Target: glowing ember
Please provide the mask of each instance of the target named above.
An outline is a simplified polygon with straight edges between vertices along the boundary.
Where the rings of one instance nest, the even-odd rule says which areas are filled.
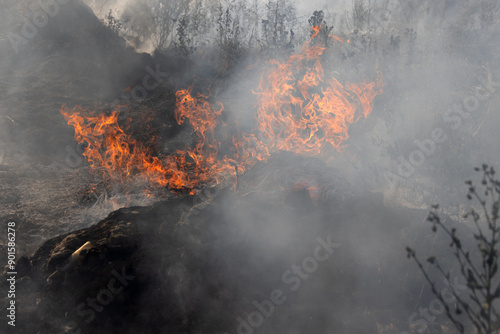
[[[229,180],[235,184],[237,175],[242,173],[259,161],[265,161],[274,151],[283,150],[303,155],[316,155],[321,153],[323,147],[328,144],[337,149],[347,140],[349,126],[362,116],[366,117],[371,112],[374,97],[382,92],[382,76],[378,77],[376,82],[364,82],[360,84],[347,83],[343,85],[333,77],[325,77],[321,56],[325,48],[315,38],[321,29],[314,26],[312,38],[302,47],[300,52],[289,57],[286,62],[270,61],[261,79],[257,93],[257,128],[251,133],[240,132],[232,138],[230,156],[220,154],[219,149],[222,143],[216,139],[215,133],[218,126],[227,126],[221,119],[223,108],[221,103],[209,104],[209,96],[199,94],[193,98],[191,88],[177,91],[175,117],[179,125],[188,120],[196,135],[197,141],[195,147],[177,151],[176,154],[161,159],[154,154],[153,150],[126,134],[118,122],[119,107],[109,115],[102,114],[95,116],[78,106],[69,111],[63,106],[61,111],[68,123],[75,128],[75,138],[78,142],[87,144],[83,154],[89,162],[93,171],[99,172],[105,180],[122,183],[131,178],[142,178],[153,188],[166,187],[179,190],[186,190],[193,194],[195,189],[202,184],[213,182],[220,183]],[[341,42],[341,38],[330,36]]]

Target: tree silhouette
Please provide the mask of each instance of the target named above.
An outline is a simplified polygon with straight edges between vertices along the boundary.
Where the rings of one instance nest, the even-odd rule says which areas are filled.
[[[481,169],[476,167],[476,171],[482,171],[483,175],[481,183],[483,189],[477,190],[472,181],[466,181],[468,188],[467,199],[477,202],[479,210],[473,208],[465,214],[463,218],[471,218],[475,228],[475,232],[472,236],[477,246],[472,252],[464,248],[463,240],[458,236],[455,228],[450,229],[440,217],[438,213],[438,205],[433,205],[427,219],[432,223],[432,231],[437,232],[440,228],[450,239],[450,246],[453,250],[453,254],[460,269],[460,274],[465,280],[468,293],[459,295],[456,291],[451,291],[456,299],[456,310],[450,310],[442,295],[438,291],[429,273],[417,256],[415,250],[409,247],[406,248],[408,257],[415,260],[419,268],[430,285],[433,294],[443,303],[447,316],[461,333],[465,333],[465,324],[459,318],[459,314],[465,314],[476,330],[478,334],[487,334],[498,333],[500,328],[500,316],[498,312],[498,304],[500,297],[500,285],[498,271],[500,232],[498,224],[500,201],[500,182],[495,176],[495,169],[484,164]],[[451,284],[450,272],[445,269],[435,256],[431,256],[427,260],[444,278],[447,283]]]

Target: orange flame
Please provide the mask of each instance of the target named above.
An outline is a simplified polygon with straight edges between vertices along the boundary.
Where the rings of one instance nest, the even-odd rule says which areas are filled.
[[[69,113],[63,105],[61,112],[69,124],[73,126],[75,130],[75,138],[78,142],[87,144],[83,154],[89,162],[92,170],[98,170],[105,179],[121,181],[133,174],[139,174],[146,175],[151,183],[157,186],[164,186],[166,184],[163,178],[164,171],[161,163],[158,158],[152,157],[151,150],[124,132],[118,123],[118,115],[121,107],[120,106],[108,116],[103,114],[97,116],[93,116],[87,111],[77,106]]]
[[[303,47],[300,53],[293,55],[285,62],[272,61],[269,67],[261,79],[258,94],[260,99],[257,115],[259,131],[265,139],[271,149],[286,150],[305,155],[315,155],[320,153],[325,144],[330,144],[335,148],[339,149],[341,144],[348,138],[348,131],[350,124],[359,119],[356,115],[358,104],[362,104],[363,110],[362,114],[366,117],[371,111],[374,97],[382,92],[382,78],[380,74],[376,83],[369,83],[355,84],[347,82],[344,86],[333,77],[326,79],[320,57],[325,49],[320,43],[310,43],[319,32],[319,27],[314,27],[314,33],[311,38]]]
[[[219,153],[222,143],[215,136],[217,127],[229,126],[222,121],[223,105],[218,102],[214,104],[209,103],[209,96],[200,94],[193,98],[191,87],[176,93],[175,119],[180,125],[188,120],[197,138],[195,147],[178,150],[175,154],[161,158],[156,156],[154,150],[136,140],[122,129],[118,121],[120,106],[109,115],[101,114],[96,116],[78,106],[70,110],[62,107],[61,112],[68,123],[74,127],[76,141],[87,144],[83,154],[89,162],[93,171],[97,171],[107,180],[121,183],[132,177],[145,179],[152,188],[166,187],[178,190],[186,190],[193,195],[201,184],[212,182],[232,182],[235,186],[237,177],[259,161],[266,161],[273,152],[284,150],[303,155],[316,155],[321,153],[323,147],[328,144],[337,149],[347,140],[349,126],[362,116],[366,117],[371,112],[374,97],[382,92],[382,75],[378,77],[376,82],[364,82],[360,84],[347,83],[343,84],[333,77],[327,77],[320,60],[325,48],[320,42],[311,43],[321,30],[314,26],[311,39],[306,42],[299,53],[291,55],[286,62],[270,61],[261,78],[257,93],[257,128],[249,134],[241,131],[232,137],[228,154]],[[315,195],[317,191],[311,187],[310,192]]]
[[[327,37],[333,38],[338,41],[338,42],[343,43],[344,40],[340,37],[332,35],[330,35]]]

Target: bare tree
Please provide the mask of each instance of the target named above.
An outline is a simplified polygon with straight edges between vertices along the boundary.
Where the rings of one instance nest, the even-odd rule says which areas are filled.
[[[176,29],[178,22],[182,15],[188,12],[191,4],[192,0],[148,0],[150,9],[151,7],[153,32],[151,38],[154,48],[159,51],[165,51],[170,45],[172,40],[172,36]]]
[[[263,50],[267,50],[267,55],[273,58],[285,55],[294,48],[294,33],[293,29],[297,22],[294,3],[288,0],[269,0],[265,6],[265,19],[262,20],[262,28],[261,45]]]
[[[459,237],[455,228],[449,228],[437,213],[438,206],[434,205],[428,219],[432,224],[432,231],[442,230],[450,239],[450,246],[453,250],[453,254],[460,269],[460,273],[465,280],[468,294],[465,296],[452,292],[456,302],[455,310],[451,310],[445,301],[443,295],[439,292],[430,276],[429,271],[419,259],[413,249],[407,247],[408,257],[414,259],[425,278],[431,286],[432,293],[441,301],[445,309],[447,317],[451,320],[460,333],[465,333],[465,325],[458,315],[464,313],[479,334],[490,334],[499,333],[500,329],[500,283],[498,275],[498,266],[500,258],[500,230],[499,221],[500,199],[500,182],[496,177],[494,168],[483,164],[482,170],[476,167],[476,171],[482,171],[483,177],[481,183],[483,189],[477,189],[471,181],[465,181],[469,188],[467,198],[478,202],[480,210],[472,208],[463,218],[471,218],[476,230],[473,236],[477,249],[467,250],[463,239]],[[442,264],[434,255],[426,259],[443,277],[447,283],[452,284],[450,271],[445,269]]]
[[[97,17],[102,18],[109,12],[109,10],[116,6],[116,0],[84,0],[84,3],[88,5],[93,11]]]

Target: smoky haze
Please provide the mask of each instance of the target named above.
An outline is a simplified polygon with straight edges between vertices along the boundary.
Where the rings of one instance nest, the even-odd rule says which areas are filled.
[[[356,165],[347,167],[343,174],[351,174],[353,170],[362,170],[362,174],[353,175],[353,181],[363,179],[363,187],[378,191],[406,189],[416,187],[425,179],[428,186],[440,179],[448,186],[451,181],[456,187],[470,175],[473,167],[484,162],[495,163],[495,135],[484,130],[490,127],[494,128],[498,120],[495,113],[490,111],[494,100],[489,97],[472,106],[474,112],[470,118],[448,110],[456,104],[463,104],[466,98],[477,89],[484,89],[485,80],[490,80],[490,87],[495,81],[493,59],[495,52],[495,34],[497,9],[494,3],[486,1],[479,5],[453,1],[423,2],[373,1],[368,4],[361,1],[327,3],[323,2],[280,1],[271,3],[283,11],[282,32],[293,30],[295,37],[294,47],[297,51],[310,34],[308,20],[315,10],[323,10],[325,23],[332,28],[331,33],[347,39],[354,36],[352,45],[332,46],[325,67],[347,81],[375,80],[378,69],[384,76],[384,94],[375,100],[378,108],[364,124],[363,135],[352,138],[347,150],[346,156],[357,156]],[[153,15],[143,2],[131,1],[89,2],[87,4],[103,19],[110,12],[123,23],[123,34],[128,43],[150,53],[155,43],[150,37],[151,31],[145,28]],[[269,19],[265,2],[257,1],[249,3],[222,4],[233,10],[233,22],[239,20],[241,44],[251,48],[266,47],[265,34],[262,22]],[[196,62],[202,77],[213,75],[210,69],[219,70],[216,47],[209,39],[216,40],[217,30],[198,22],[190,38],[191,58]],[[256,87],[260,72],[251,72],[256,77],[243,80],[228,78],[225,88],[216,92],[222,101],[232,106],[230,115],[249,110],[243,117],[245,124],[253,118],[253,104],[251,91]],[[425,154],[422,163],[415,161],[418,166],[410,163],[410,154],[419,148],[414,141],[425,142],[436,128],[445,130],[446,142],[439,143],[431,154]],[[449,167],[450,159],[443,166],[441,152],[451,152],[455,150],[464,152],[467,163],[455,161],[453,166],[461,165],[451,177],[445,170]],[[174,22],[186,12],[201,21],[193,12],[197,4],[193,2],[168,2],[173,9],[171,18]],[[205,14],[208,20],[215,20],[217,3],[207,1]],[[167,42],[176,45],[176,27],[172,24]],[[250,66],[254,60],[242,58],[237,66]],[[140,26],[139,32],[148,31],[142,37],[126,25]],[[484,154],[484,147],[494,150],[494,154]],[[237,12],[246,8],[246,19]],[[415,153],[414,160],[418,160],[420,153]],[[451,120],[459,116],[463,121]],[[256,20],[255,27],[249,18]],[[400,174],[399,169],[409,170]]]
[[[500,83],[500,5],[495,1],[416,1],[388,0],[366,1],[200,1],[121,0],[113,1],[54,1],[56,7],[41,7],[38,1],[5,1],[2,8],[0,50],[0,163],[6,167],[32,164],[44,172],[27,172],[17,177],[49,180],[44,168],[63,168],[65,173],[81,173],[81,185],[96,181],[73,138],[74,129],[68,126],[59,111],[62,105],[84,107],[108,112],[118,104],[128,104],[128,116],[137,121],[137,139],[149,139],[140,117],[153,110],[159,154],[170,154],[194,142],[189,125],[174,122],[175,91],[191,86],[224,105],[224,120],[248,132],[255,129],[259,82],[273,58],[283,62],[311,37],[311,16],[322,11],[321,25],[331,28],[324,37],[327,44],[322,60],[325,72],[343,83],[375,82],[381,74],[384,91],[374,98],[372,113],[349,126],[349,137],[338,150],[325,146],[323,154],[311,157],[280,152],[239,176],[236,196],[222,192],[195,200],[210,207],[193,212],[190,221],[205,224],[212,235],[220,237],[221,244],[214,246],[206,261],[226,264],[221,280],[234,288],[241,277],[254,283],[251,294],[243,294],[239,317],[256,333],[308,332],[323,333],[399,333],[409,329],[409,316],[419,307],[428,307],[433,297],[415,267],[406,258],[405,245],[415,246],[424,256],[445,249],[430,234],[425,218],[429,205],[438,202],[453,223],[468,231],[462,216],[466,189],[462,181],[476,177],[473,168],[484,163],[499,167],[499,139],[500,118],[497,108]],[[61,227],[46,230],[24,247],[28,251],[54,235],[94,224],[118,207],[151,204],[144,198],[111,205],[110,198],[123,196],[121,187],[97,198],[97,205],[82,208],[73,202],[63,207],[75,213],[62,219]],[[254,301],[272,300],[272,290],[284,291],[287,300],[273,306],[273,312],[258,326],[249,325],[248,316],[257,310]],[[160,85],[146,92],[146,98],[129,95],[135,87],[143,87],[147,75],[156,79]],[[36,213],[22,217],[42,227],[48,217],[37,206]],[[249,254],[247,263],[238,263],[239,254],[228,254],[228,249],[239,249]],[[313,256],[319,244],[326,259],[320,262]],[[330,254],[323,244],[329,239],[336,249]],[[17,188],[20,200],[34,200]],[[57,177],[57,184],[68,181],[73,177]],[[9,214],[17,214],[18,208],[9,208]],[[57,209],[50,213],[59,222]],[[179,281],[190,278],[179,273]],[[223,128],[217,135],[228,136]],[[341,43],[328,35],[341,37]],[[84,185],[74,187],[87,191]]]

